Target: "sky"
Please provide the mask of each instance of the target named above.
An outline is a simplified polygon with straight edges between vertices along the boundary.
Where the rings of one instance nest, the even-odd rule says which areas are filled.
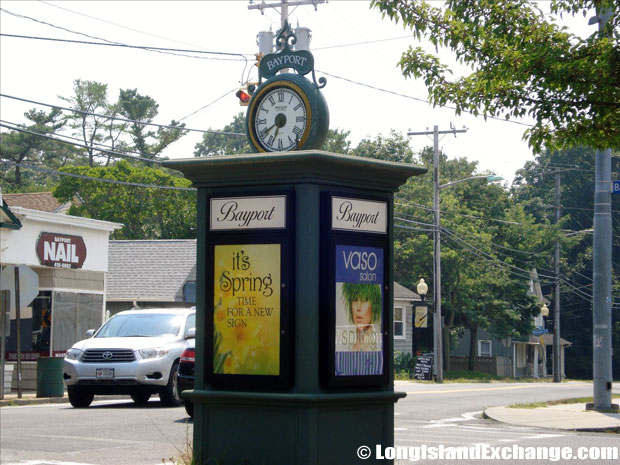
[[[1,33],[86,41],[109,41],[133,45],[243,54],[247,59],[237,56],[195,54],[191,57],[142,50],[7,37],[0,37],[0,93],[44,103],[68,106],[59,97],[71,97],[76,78],[108,84],[108,101],[116,102],[120,89],[137,89],[141,95],[150,95],[159,105],[159,113],[153,122],[167,124],[174,119],[193,129],[221,129],[246,107],[240,107],[235,94],[241,84],[256,77],[253,54],[258,52],[257,35],[259,31],[276,30],[280,27],[280,9],[250,10],[248,1],[19,1],[3,0],[0,6],[0,29]],[[423,101],[429,96],[422,81],[404,78],[397,65],[400,55],[410,46],[421,45],[409,30],[382,17],[380,10],[370,9],[368,1],[330,1],[324,4],[289,7],[289,22],[294,26],[311,28],[312,33],[311,50],[314,56],[317,77],[327,77],[327,85],[322,91],[329,106],[330,128],[348,130],[354,147],[362,139],[389,134],[392,129],[401,133],[431,130],[436,125],[442,130],[467,128],[467,132],[442,136],[439,146],[450,159],[464,157],[478,163],[478,170],[503,176],[506,184],[512,182],[515,171],[534,158],[522,136],[527,126],[463,114],[458,116],[450,108],[435,108]],[[27,123],[23,114],[36,105],[2,97],[0,101],[0,119],[14,124]],[[203,137],[199,132],[191,132],[162,153],[171,158],[193,158],[194,147]],[[413,136],[408,138],[412,149],[418,151],[433,144],[430,136]],[[441,53],[448,64],[452,63],[449,52]]]

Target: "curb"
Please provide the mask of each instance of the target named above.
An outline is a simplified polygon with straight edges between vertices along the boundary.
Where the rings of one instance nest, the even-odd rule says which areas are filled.
[[[487,413],[488,409],[484,409],[482,415],[483,418],[500,423],[521,426],[526,426],[538,428],[542,428],[557,431],[591,432],[602,433],[620,433],[620,426],[596,427],[583,427],[561,428],[556,428],[551,426],[547,426],[535,423],[512,422],[505,420],[500,420]]]
[[[0,407],[24,406],[31,405],[54,404],[69,403],[69,400],[66,394],[62,397],[34,397],[33,394],[28,394],[20,399],[12,396],[16,395],[12,393],[11,398],[0,400]],[[95,396],[94,401],[109,400],[125,400],[129,398],[129,396],[113,395],[108,396]]]

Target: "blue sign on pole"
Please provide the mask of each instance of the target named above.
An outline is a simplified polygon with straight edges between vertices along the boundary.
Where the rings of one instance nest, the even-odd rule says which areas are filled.
[[[615,180],[617,181],[613,181],[613,193],[616,194],[620,194],[620,180]]]

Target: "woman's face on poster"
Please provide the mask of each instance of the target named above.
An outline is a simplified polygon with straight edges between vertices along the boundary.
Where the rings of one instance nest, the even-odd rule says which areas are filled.
[[[372,322],[372,304],[368,301],[354,300],[351,305],[353,317],[355,324],[359,326],[370,325]]]

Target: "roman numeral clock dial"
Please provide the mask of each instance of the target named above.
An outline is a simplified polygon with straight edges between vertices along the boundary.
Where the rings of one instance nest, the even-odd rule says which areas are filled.
[[[255,121],[255,131],[263,148],[268,151],[287,151],[296,148],[306,131],[308,112],[302,97],[293,90],[288,88],[277,88],[268,92],[257,106],[257,117]]]
[[[246,128],[250,144],[259,152],[276,152],[320,148],[326,136],[328,123],[328,117],[327,108],[323,97],[313,84],[302,76],[291,74],[280,74],[265,82],[257,88],[250,102],[246,119]]]

